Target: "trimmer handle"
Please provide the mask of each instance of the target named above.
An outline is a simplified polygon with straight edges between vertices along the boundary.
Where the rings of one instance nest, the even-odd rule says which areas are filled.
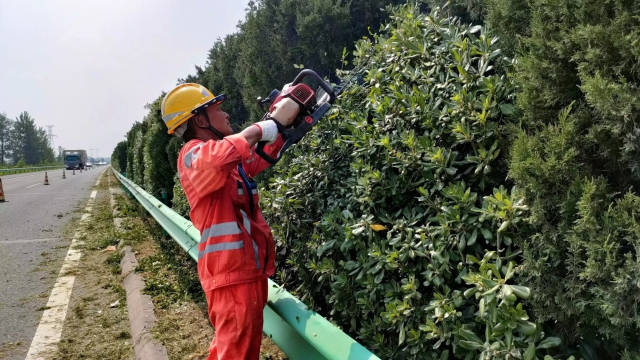
[[[256,153],[266,161],[272,165],[274,165],[279,161],[286,150],[292,145],[286,141],[286,133],[294,131],[284,128],[278,121],[272,120],[276,123],[279,132],[285,141],[284,145],[278,154],[276,158],[273,158],[267,154],[264,150],[264,148],[267,143],[266,141],[261,141],[257,143],[256,149]]]
[[[314,78],[327,93],[330,96],[329,103],[333,104],[336,99],[335,93],[331,85],[326,82],[314,71],[309,69],[305,69],[298,74],[292,83],[292,87],[298,84],[306,77],[310,77]]]

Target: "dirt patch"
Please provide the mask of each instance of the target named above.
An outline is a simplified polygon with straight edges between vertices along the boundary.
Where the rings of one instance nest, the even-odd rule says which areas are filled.
[[[79,265],[72,272],[75,276],[74,287],[61,339],[55,359],[135,359],[134,355],[126,309],[126,299],[119,274],[119,253],[103,251],[107,246],[117,244],[119,240],[117,234],[113,228],[108,194],[102,190],[95,201],[92,217],[86,227],[85,232],[81,238],[85,243],[79,247],[84,252]]]
[[[14,353],[21,349],[26,345],[22,342],[16,342],[14,343],[8,343],[0,344],[0,359],[7,357],[12,354],[16,354]]]
[[[193,302],[184,302],[178,305],[172,306],[166,309],[160,309],[156,310],[156,315],[158,320],[156,326],[153,330],[154,337],[164,344],[171,360],[186,359],[206,359],[209,352],[209,346],[214,334],[214,330],[210,325],[207,317],[203,316],[203,312],[206,312],[206,306],[198,305]]]
[[[116,206],[120,212],[119,216],[124,218],[123,227],[126,231],[121,235],[125,244],[131,245],[139,264],[136,271],[142,275],[145,281],[144,293],[151,295],[155,307],[156,325],[152,331],[154,336],[166,349],[170,360],[187,359],[195,360],[207,358],[211,341],[215,332],[209,321],[206,300],[202,291],[197,274],[197,264],[170,238],[166,235],[152,217],[148,216],[145,210],[135,202],[123,195],[116,195]],[[268,360],[283,360],[287,357],[268,337],[263,336],[261,359]],[[112,187],[119,185],[118,179],[111,178]]]

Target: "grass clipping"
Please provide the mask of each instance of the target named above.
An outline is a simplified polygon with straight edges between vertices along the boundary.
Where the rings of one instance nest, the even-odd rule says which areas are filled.
[[[55,359],[135,359],[134,355],[126,306],[125,293],[121,285],[119,262],[121,257],[120,253],[104,251],[107,247],[118,245],[119,239],[113,227],[109,199],[104,192],[99,192],[91,218],[88,222],[80,239],[84,244],[79,246],[83,253],[82,258],[77,267],[72,270],[75,277],[74,287],[64,328]]]

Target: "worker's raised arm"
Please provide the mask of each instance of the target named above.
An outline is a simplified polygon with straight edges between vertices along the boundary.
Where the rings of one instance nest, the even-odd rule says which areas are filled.
[[[261,172],[268,168],[271,164],[261,157],[256,153],[256,146],[252,147],[252,152],[254,155],[252,162],[243,164],[245,170],[250,177],[255,177]],[[264,152],[269,156],[273,158],[277,157],[278,153],[283,146],[285,142],[280,134],[273,143],[264,147]]]
[[[233,169],[241,162],[252,159],[250,148],[261,139],[262,134],[260,128],[252,126],[238,134],[227,136],[223,140],[195,141],[190,141],[181,149],[178,161],[179,172],[181,177],[186,177],[201,197],[212,193],[224,186],[225,182]]]

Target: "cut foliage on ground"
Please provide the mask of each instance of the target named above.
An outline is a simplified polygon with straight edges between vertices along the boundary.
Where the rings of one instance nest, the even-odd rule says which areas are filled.
[[[74,287],[61,338],[55,359],[73,360],[80,359],[135,359],[134,355],[126,306],[126,297],[121,283],[119,263],[121,256],[117,251],[106,251],[111,246],[117,246],[120,239],[113,226],[109,197],[105,190],[106,177],[103,176],[92,212],[92,216],[88,222],[79,240],[85,243],[77,246],[83,254],[78,266],[72,271],[75,276]]]

